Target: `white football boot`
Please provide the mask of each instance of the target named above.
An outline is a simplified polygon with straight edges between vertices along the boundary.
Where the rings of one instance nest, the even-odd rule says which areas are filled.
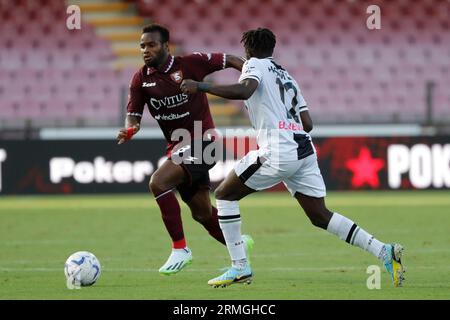
[[[187,248],[181,249],[172,249],[172,252],[165,264],[159,269],[159,272],[164,275],[169,275],[176,274],[192,262],[192,253],[190,249],[186,247]]]

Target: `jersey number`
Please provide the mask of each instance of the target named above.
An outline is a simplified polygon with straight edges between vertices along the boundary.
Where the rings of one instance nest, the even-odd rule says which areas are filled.
[[[288,119],[294,119],[295,122],[300,123],[301,123],[299,118],[297,114],[296,113],[296,109],[295,109],[298,103],[297,96],[297,90],[295,86],[294,86],[292,82],[289,82],[283,83],[280,78],[277,77],[276,83],[279,85],[280,97],[283,103],[286,107],[288,109],[287,116]],[[287,91],[291,89],[294,91],[294,95],[291,101],[291,105],[287,106],[285,102],[285,91]]]

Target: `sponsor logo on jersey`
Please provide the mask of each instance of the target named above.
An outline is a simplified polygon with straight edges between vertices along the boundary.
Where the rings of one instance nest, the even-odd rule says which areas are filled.
[[[143,82],[142,87],[151,87],[156,86],[156,82],[149,82],[151,83],[147,82]]]
[[[177,83],[181,83],[183,79],[183,75],[181,70],[177,70],[179,71],[176,71],[170,74],[171,79],[175,82]]]
[[[161,108],[161,107],[172,108],[177,107],[188,102],[188,95],[184,93],[181,93],[174,96],[164,97],[163,99],[159,99],[151,98],[150,101],[151,106],[157,110]]]
[[[191,112],[186,112],[182,114],[176,114],[172,113],[169,115],[160,114],[155,116],[154,118],[159,121],[159,120],[163,120],[168,121],[180,119],[185,117],[191,114],[189,113]]]
[[[287,122],[283,120],[280,120],[278,123],[278,128],[281,129],[285,130],[298,131],[303,130],[303,127],[299,124],[297,123]]]

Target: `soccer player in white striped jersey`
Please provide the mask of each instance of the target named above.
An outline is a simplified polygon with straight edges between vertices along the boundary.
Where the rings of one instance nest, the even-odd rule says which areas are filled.
[[[247,259],[241,233],[241,222],[238,201],[249,194],[272,187],[282,181],[289,191],[296,199],[314,226],[324,229],[350,244],[368,251],[383,262],[395,286],[402,285],[404,271],[401,262],[402,246],[396,243],[387,244],[380,241],[345,216],[327,209],[325,202],[326,188],[318,165],[316,152],[309,134],[313,126],[306,102],[296,81],[272,57],[276,41],[275,35],[267,28],[259,28],[244,33],[241,41],[244,45],[248,60],[244,64],[238,83],[230,85],[217,85],[185,79],[181,85],[182,92],[190,94],[200,91],[226,98],[245,100],[252,125],[257,132],[258,150],[249,152],[235,167],[215,191],[219,221],[233,265],[223,274],[216,278],[209,280],[208,284],[215,287],[239,283],[251,283],[253,274]]]

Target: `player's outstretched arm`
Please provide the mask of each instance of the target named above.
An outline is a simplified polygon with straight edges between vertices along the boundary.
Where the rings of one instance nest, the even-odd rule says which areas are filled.
[[[180,88],[183,93],[192,94],[198,92],[205,92],[221,97],[228,99],[237,100],[246,100],[251,97],[254,92],[258,86],[258,81],[251,79],[245,79],[239,83],[228,85],[215,85],[210,83],[193,81],[195,80],[185,79],[181,84]]]
[[[139,131],[141,118],[140,117],[132,116],[128,115],[126,119],[125,128],[120,129],[119,132],[117,136],[118,143],[119,145],[131,139],[133,135],[134,135]]]
[[[226,62],[225,67],[227,68],[231,67],[239,71],[242,71],[243,63],[244,65],[245,59],[241,57],[239,57],[234,55],[226,54]]]

